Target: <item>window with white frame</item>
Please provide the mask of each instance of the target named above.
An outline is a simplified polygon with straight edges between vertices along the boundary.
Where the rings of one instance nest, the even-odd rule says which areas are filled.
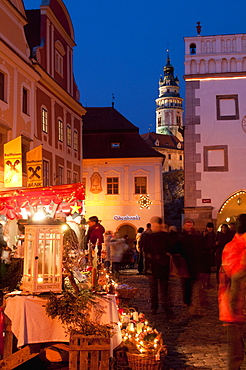
[[[135,194],[147,194],[147,177],[143,177],[144,176],[140,177],[135,177]]]
[[[74,131],[74,142],[73,143],[75,152],[76,151],[78,151],[78,133],[75,129]]]
[[[61,142],[63,142],[63,121],[60,119],[58,119],[58,140]]]
[[[50,186],[50,179],[49,162],[45,160],[43,160],[43,186]]]
[[[46,110],[43,106],[42,111],[42,131],[46,133],[48,133],[48,113],[47,108]]]
[[[117,177],[108,177],[107,180],[107,194],[119,194],[119,178]]]

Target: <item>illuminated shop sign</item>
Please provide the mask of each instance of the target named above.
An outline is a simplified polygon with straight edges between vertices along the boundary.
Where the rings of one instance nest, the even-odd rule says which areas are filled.
[[[116,215],[112,218],[114,218],[114,220],[119,221],[125,221],[136,220],[140,220],[140,216],[137,215],[133,216],[126,215],[124,216]]]

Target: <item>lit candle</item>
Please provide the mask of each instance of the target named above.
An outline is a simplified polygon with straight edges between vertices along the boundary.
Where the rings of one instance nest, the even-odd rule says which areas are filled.
[[[133,319],[134,321],[138,321],[138,312],[134,311],[136,312],[133,312]]]
[[[128,323],[127,330],[130,331],[134,331],[134,324],[132,323]]]
[[[42,277],[38,277],[37,282],[39,283],[43,283],[43,278]]]
[[[137,333],[141,333],[142,332],[143,324],[144,323],[137,323],[136,326]]]

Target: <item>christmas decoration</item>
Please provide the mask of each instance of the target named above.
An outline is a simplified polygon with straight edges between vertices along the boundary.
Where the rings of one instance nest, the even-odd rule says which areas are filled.
[[[151,204],[152,204],[152,201],[150,201],[149,196],[150,195],[140,195],[140,198],[138,202],[140,205],[140,209],[145,208],[149,209]]]

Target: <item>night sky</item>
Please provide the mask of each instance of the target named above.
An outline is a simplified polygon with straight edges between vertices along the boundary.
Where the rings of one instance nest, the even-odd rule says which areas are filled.
[[[246,9],[246,1],[242,0],[235,2],[227,0],[208,0],[203,2],[178,0],[174,1],[148,0],[88,0],[63,0],[69,12],[74,26],[76,46],[74,50],[74,68],[75,78],[80,90],[82,105],[91,107],[111,106],[113,93],[116,109],[135,125],[140,128],[140,134],[155,130],[155,100],[158,96],[158,82],[166,61],[166,50],[169,49],[171,61],[180,80],[181,96],[185,99],[185,94],[183,77],[184,71],[184,37],[196,35],[196,23],[200,20],[202,27],[202,35],[214,35],[221,34],[246,33],[245,19]],[[24,0],[26,9],[37,9],[41,5],[41,0]]]

